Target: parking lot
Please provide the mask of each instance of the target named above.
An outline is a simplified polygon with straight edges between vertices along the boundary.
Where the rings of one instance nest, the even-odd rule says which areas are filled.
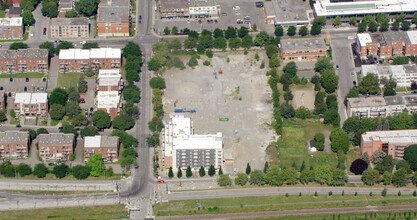
[[[155,31],[159,34],[163,35],[163,31],[166,26],[172,29],[173,26],[177,26],[179,31],[186,28],[200,32],[201,30],[206,29],[212,31],[217,28],[223,29],[227,29],[228,26],[238,27],[239,28],[242,26],[248,27],[256,23],[258,30],[264,30],[268,29],[273,30],[273,25],[265,25],[265,16],[264,12],[262,8],[256,8],[254,1],[244,0],[220,0],[216,2],[221,5],[221,13],[220,17],[205,18],[197,19],[184,19],[162,20],[158,17],[155,21]],[[237,19],[243,20],[244,22],[241,24],[237,24]],[[245,16],[249,16],[251,19],[244,19]],[[207,20],[213,20],[213,22],[208,23]],[[249,21],[247,23],[244,21]],[[201,19],[201,23],[199,22]]]
[[[266,70],[259,69],[260,61],[255,63],[254,52],[245,55],[241,52],[232,52],[228,53],[215,53],[214,57],[210,59],[212,66],[205,66],[201,63],[209,58],[203,56],[199,61],[199,65],[194,69],[188,68],[184,71],[172,69],[163,74],[168,85],[163,99],[165,111],[172,112],[177,108],[182,108],[197,111],[193,114],[186,114],[193,120],[194,134],[214,134],[219,131],[223,133],[224,152],[231,153],[234,158],[234,166],[237,172],[244,172],[248,161],[253,169],[263,169],[265,161],[265,150],[268,143],[275,139],[275,133],[267,126],[272,120],[271,92],[267,82]],[[263,53],[259,53],[262,60],[267,59]],[[217,80],[213,73],[214,69],[217,73]],[[183,61],[188,61],[189,57],[185,57]],[[218,74],[221,67],[223,74]],[[169,119],[167,114],[164,120]],[[178,103],[174,106],[176,99]],[[226,63],[229,57],[230,62]]]
[[[0,78],[0,92],[8,93],[25,92],[46,92],[47,86],[47,79],[45,78]]]

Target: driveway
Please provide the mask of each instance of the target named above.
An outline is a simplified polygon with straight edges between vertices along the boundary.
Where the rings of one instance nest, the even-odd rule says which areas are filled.
[[[54,56],[56,57],[51,58],[50,63],[50,68],[48,84],[47,89],[51,91],[57,87],[58,75],[59,67],[59,63],[58,56]]]

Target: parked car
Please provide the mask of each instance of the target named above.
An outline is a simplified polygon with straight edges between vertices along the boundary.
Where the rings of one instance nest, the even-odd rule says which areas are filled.
[[[90,112],[93,112],[94,108],[92,107],[90,107]]]
[[[21,128],[22,126],[19,124],[16,125],[17,128]]]
[[[44,91],[44,87],[41,87],[40,91]]]
[[[139,15],[139,19],[142,19],[142,17],[143,16]]]
[[[80,98],[79,101],[81,103],[85,103],[85,99],[84,98]]]
[[[47,28],[45,27],[43,30],[43,35],[46,35]]]
[[[26,82],[29,82],[29,78],[26,78]]]
[[[57,128],[60,130],[61,130],[64,128],[62,127]]]
[[[339,69],[339,65],[336,65],[336,68]]]
[[[165,181],[163,180],[158,180],[157,183],[165,183]]]
[[[55,163],[48,163],[48,166],[55,166]]]

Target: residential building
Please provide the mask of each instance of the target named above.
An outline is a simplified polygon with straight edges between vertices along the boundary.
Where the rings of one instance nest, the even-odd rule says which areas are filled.
[[[89,19],[87,18],[52,18],[50,21],[50,30],[51,38],[67,39],[68,38],[89,38],[89,26],[90,28]]]
[[[371,157],[376,151],[380,151],[384,152],[388,155],[390,155],[394,158],[399,159],[403,159],[404,155],[404,150],[409,146],[417,143],[417,132],[416,128],[411,130],[403,130],[371,131],[367,131],[361,135],[361,139],[360,152],[362,156],[365,152]]]
[[[88,136],[84,137],[84,161],[88,161],[91,156],[101,153],[102,157],[105,162],[116,162],[118,161],[119,153],[119,137],[115,136],[98,135],[94,136]]]
[[[119,91],[119,95],[124,84],[123,83],[122,78],[120,72],[120,70],[116,69],[112,69],[108,70],[99,70],[99,73],[97,77],[97,90],[100,91]]]
[[[327,55],[327,47],[323,39],[324,38],[300,38],[296,39],[281,39],[280,45],[282,56],[283,61],[305,61],[316,60],[320,57]]]
[[[205,1],[197,0],[190,0],[189,10],[189,14],[190,18],[214,17],[219,17],[221,13],[221,8],[219,4],[217,4],[215,0],[203,0]]]
[[[98,34],[100,37],[113,36],[129,36],[130,30],[130,1],[124,0],[102,0],[99,5],[98,11],[98,15],[97,24]]]
[[[413,56],[417,55],[417,31],[407,31],[407,35],[409,39],[409,44],[406,44],[405,52],[405,56]]]
[[[119,114],[120,110],[120,96],[119,91],[99,91],[97,92],[96,101],[96,105],[97,110],[102,110],[106,112],[110,115],[110,117],[112,120]]]
[[[54,133],[49,134],[40,134],[38,137],[38,148],[39,154],[38,152],[39,157],[43,160],[69,160],[70,154],[74,154],[74,134]]]
[[[164,127],[163,138],[164,151],[163,164],[164,168],[168,169],[171,167],[175,172],[180,168],[185,170],[189,165],[194,171],[198,171],[202,165],[206,170],[212,165],[217,169],[223,166],[223,152],[222,133],[217,131],[217,134],[207,134],[201,135],[193,133],[194,129],[190,118],[186,117],[182,114],[171,114],[168,124]]]
[[[362,34],[357,34],[356,39],[357,50],[359,53],[361,58],[366,59],[368,55],[368,44],[370,44],[372,43],[372,39],[369,33],[360,33]]]
[[[28,156],[29,148],[30,144],[30,140],[28,131],[14,131],[8,130],[10,131],[0,132],[0,158],[16,159],[17,158],[27,158]]]
[[[265,1],[263,8],[265,15],[267,24],[273,24],[277,26],[282,26],[286,27],[291,26],[306,26],[310,25],[309,14],[306,10],[305,5],[303,0],[290,0],[292,1],[284,0],[276,0],[272,1]]]
[[[185,18],[189,18],[189,1],[187,0],[160,0],[159,3],[159,10],[161,18],[162,19],[172,19]]]
[[[59,0],[58,14],[58,18],[65,18],[65,15],[67,11],[74,10],[75,8],[75,4],[74,0]]]
[[[16,116],[17,117],[21,116],[30,117],[38,117],[43,118],[47,117],[48,111],[48,94],[46,93],[16,93],[15,97],[14,98],[14,109]]]
[[[29,49],[7,50],[0,50],[0,72],[10,73],[25,72],[48,72],[49,66],[49,51],[46,49],[37,49],[27,48]]]
[[[20,7],[20,0],[12,0],[12,6],[15,7]]]
[[[8,99],[6,99],[4,94],[0,94],[0,111],[2,111],[6,109],[6,100]]]
[[[347,98],[347,113],[348,117],[358,116],[360,118],[364,118],[385,117],[398,114],[404,110],[407,109],[410,114],[416,112],[417,112],[417,95],[413,94],[407,94],[403,95],[398,93],[396,96],[384,96],[386,97],[378,96],[363,97],[353,98]]]
[[[21,17],[22,9],[23,8],[17,7],[9,7],[11,8],[7,9],[7,13],[9,18],[16,17]]]
[[[380,13],[394,14],[403,12],[406,13],[414,13],[417,9],[417,1],[411,0],[358,0],[344,1],[322,0],[312,0],[313,7],[315,12],[316,16],[323,16],[331,18],[338,16],[344,17],[349,16],[363,16],[368,14],[372,15]]]
[[[59,72],[86,72],[90,66],[94,72],[100,69],[120,69],[121,65],[121,49],[117,48],[94,48],[89,50],[85,49],[68,49],[60,50],[59,55]]]
[[[10,18],[0,18],[0,39],[23,39],[24,35],[23,17],[12,17]]]
[[[413,64],[407,64],[405,65],[362,65],[361,68],[361,76],[365,76],[369,73],[373,73],[377,75],[379,79],[385,78],[388,79],[392,78],[393,79],[397,82],[397,87],[410,87],[410,86],[413,81],[417,81],[417,65]],[[380,86],[383,87],[382,83]]]

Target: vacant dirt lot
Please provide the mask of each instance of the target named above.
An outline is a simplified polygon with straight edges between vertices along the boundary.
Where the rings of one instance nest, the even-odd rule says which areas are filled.
[[[293,107],[296,109],[300,107],[301,106],[303,106],[310,110],[314,110],[314,102],[315,98],[314,89],[312,88],[304,88],[302,89],[298,88],[292,90],[294,96],[293,101]]]
[[[255,53],[244,55],[240,52],[232,53],[216,53],[212,59],[202,56],[194,70],[187,66],[185,70],[172,69],[163,74],[167,84],[164,99],[165,111],[173,112],[175,108],[183,108],[189,110],[195,109],[197,113],[185,115],[192,118],[195,134],[214,134],[219,131],[223,133],[224,152],[233,154],[235,162],[234,166],[237,172],[244,172],[247,162],[251,165],[252,169],[262,169],[265,162],[265,149],[269,142],[275,138],[275,134],[268,126],[272,119],[272,105],[270,101],[271,92],[267,83],[266,70],[259,69],[261,62],[254,59]],[[210,60],[211,66],[201,65],[206,60]],[[260,60],[267,59],[263,54],[259,52]],[[230,118],[227,122],[219,121],[219,118]],[[218,72],[216,80],[212,70]],[[223,75],[218,74],[220,67],[223,71]],[[174,100],[179,101],[174,108]],[[164,120],[168,120],[167,114]],[[226,63],[229,57],[230,62]]]

